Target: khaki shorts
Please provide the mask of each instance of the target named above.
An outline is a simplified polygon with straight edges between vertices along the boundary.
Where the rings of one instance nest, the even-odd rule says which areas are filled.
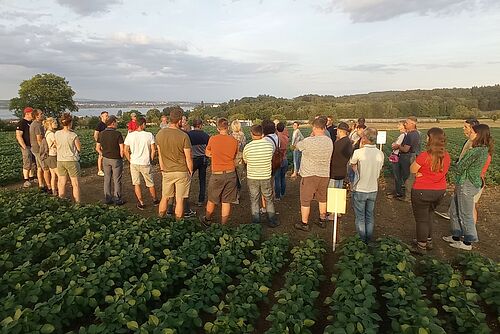
[[[35,160],[37,167],[37,168],[41,168],[43,170],[47,170],[49,169],[47,165],[46,167],[45,161],[42,161],[40,155],[40,153],[33,153],[34,158],[35,156]]]
[[[173,198],[171,197],[180,198],[188,198],[190,189],[191,178],[187,172],[162,172],[162,197]]]
[[[146,186],[149,188],[153,187],[154,185],[152,174],[152,169],[150,165],[142,165],[130,164],[130,168],[132,183],[135,187],[135,185],[140,185],[141,183],[141,174],[144,179]]]
[[[233,172],[221,174],[211,174],[208,187],[208,200],[213,203],[217,204],[221,203],[234,203],[237,199],[237,178],[236,173],[234,170]]]
[[[57,157],[55,156],[48,156],[44,162],[45,165],[50,169],[56,169],[57,167]]]
[[[75,177],[79,177],[81,172],[80,165],[81,164],[77,161],[57,161],[57,168],[58,176],[62,176],[62,177],[66,176]]]
[[[306,207],[310,207],[310,204],[313,199],[317,200],[320,203],[327,203],[327,192],[329,181],[329,177],[310,176],[308,177],[302,177],[300,185],[300,198],[301,206]]]

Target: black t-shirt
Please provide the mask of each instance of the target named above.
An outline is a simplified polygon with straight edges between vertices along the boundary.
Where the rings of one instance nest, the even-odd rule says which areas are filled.
[[[106,124],[104,122],[100,121],[97,126],[96,125],[95,131],[101,132],[105,130],[106,128]]]
[[[203,131],[201,130],[192,130],[187,133],[191,142],[192,147],[193,157],[205,157],[206,146],[207,146],[209,139],[209,135]]]
[[[120,147],[119,145],[124,143],[123,137],[121,133],[115,129],[111,128],[106,128],[105,130],[99,133],[98,141],[102,148],[103,157],[110,159],[123,159],[120,155]]]
[[[32,121],[28,121],[24,118],[20,120],[17,125],[16,130],[24,132],[22,133],[22,137],[26,146],[30,147],[31,146],[30,137],[30,131],[29,131]]]
[[[410,150],[405,153],[413,153],[420,154],[420,133],[416,130],[408,132],[407,132],[401,144],[401,146],[405,146],[406,145],[410,146]],[[400,154],[404,154],[404,152],[400,152]]]
[[[327,130],[330,134],[330,136],[333,142],[337,141],[336,140],[337,132],[337,127],[335,125],[331,125],[333,126],[327,127]]]
[[[353,147],[351,141],[348,136],[347,136],[335,141],[331,160],[330,171],[330,178],[338,180],[345,179],[347,172],[347,166],[348,162],[352,155],[353,151]]]

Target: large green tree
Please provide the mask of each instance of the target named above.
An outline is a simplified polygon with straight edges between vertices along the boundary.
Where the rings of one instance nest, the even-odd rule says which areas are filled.
[[[11,98],[9,108],[17,117],[22,117],[24,108],[28,106],[42,110],[46,116],[58,117],[67,110],[74,112],[79,110],[72,98],[75,94],[68,81],[64,78],[51,73],[38,74],[28,80],[23,81],[20,85],[18,93],[19,97]]]

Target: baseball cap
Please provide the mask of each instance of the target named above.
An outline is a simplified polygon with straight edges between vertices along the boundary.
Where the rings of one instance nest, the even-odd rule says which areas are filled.
[[[25,107],[23,111],[25,115],[27,113],[31,113],[33,112],[33,108],[31,107],[26,107],[26,109]]]

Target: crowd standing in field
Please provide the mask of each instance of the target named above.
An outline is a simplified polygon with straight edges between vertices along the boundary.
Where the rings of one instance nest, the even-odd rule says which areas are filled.
[[[291,140],[284,122],[267,120],[250,128],[251,140],[248,144],[239,121],[228,122],[224,117],[217,121],[218,135],[210,136],[202,130],[203,122],[197,119],[193,120],[192,127],[179,109],[161,117],[160,130],[156,136],[146,130],[146,120],[132,113],[125,139],[117,129],[117,118],[103,111],[94,133],[98,157],[98,175],[103,177],[104,204],[123,205],[122,179],[124,158],[130,162],[130,171],[138,209],[143,210],[146,206],[141,190],[142,178],[150,194],[152,204],[158,207],[158,216],[173,214],[178,219],[196,214],[189,206],[189,197],[192,175],[198,170],[200,192],[196,206],[203,206],[207,197],[205,212],[200,218],[204,226],[213,224],[216,206],[221,206],[220,224],[228,223],[231,213],[231,205],[239,204],[242,182],[246,179],[250,200],[251,223],[261,223],[261,215],[267,213],[267,224],[273,228],[280,224],[274,202],[284,199],[289,162],[286,153],[289,148],[293,154],[293,178],[300,177],[300,220],[293,225],[298,230],[311,231],[309,221],[311,202],[316,200],[319,205],[319,220],[314,222],[321,228],[325,228],[328,220],[327,205],[328,188],[347,188],[352,192],[351,203],[354,210],[356,230],[362,240],[368,244],[373,236],[375,203],[378,192],[378,181],[385,159],[384,154],[376,146],[378,130],[366,126],[364,117],[356,122],[334,124],[333,117],[317,116],[312,122],[312,134],[304,138],[298,122],[294,122]],[[434,212],[449,219],[451,235],[441,238],[455,248],[471,251],[473,242],[478,242],[476,205],[485,186],[485,173],[492,159],[493,143],[489,127],[472,118],[464,122],[465,142],[456,165],[456,177],[453,181],[454,191],[448,214],[434,211],[445,195],[447,187],[446,177],[451,165],[450,156],[446,150],[446,135],[442,129],[435,127],[427,130],[425,148],[421,143],[421,134],[417,128],[417,119],[411,116],[398,123],[399,137],[391,144],[392,152],[388,158],[393,170],[394,190],[387,196],[411,203],[416,225],[415,252],[422,253],[432,249]],[[80,203],[80,170],[79,157],[81,146],[78,136],[72,129],[73,117],[64,113],[60,120],[63,129],[57,131],[57,121],[52,118],[45,119],[42,111],[27,106],[16,130],[16,138],[22,151],[24,187],[31,187],[37,173],[38,186],[43,191],[64,197],[68,175],[71,182],[74,201]],[[161,200],[157,197],[151,165],[157,154],[162,177]],[[207,169],[210,164],[211,173],[207,192],[206,181]]]

